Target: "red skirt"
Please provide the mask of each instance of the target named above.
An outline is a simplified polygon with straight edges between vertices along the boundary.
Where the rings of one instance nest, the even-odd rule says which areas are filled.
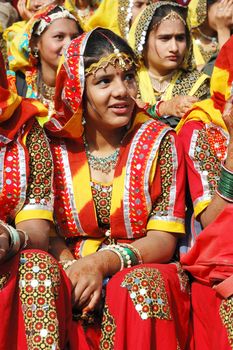
[[[37,250],[28,250],[17,255],[0,266],[0,317],[1,321],[0,332],[0,350],[32,350],[50,349],[59,350],[65,349],[68,342],[72,319],[70,284],[65,274],[55,259],[47,253]]]
[[[233,298],[224,299],[217,295],[215,291],[209,286],[196,282],[192,282],[192,302],[193,324],[193,337],[195,350],[232,350],[233,346]]]
[[[182,350],[187,349],[188,339],[188,333],[190,310],[190,299],[188,278],[178,265],[174,264],[149,264],[135,267],[118,272],[109,282],[106,289],[106,296],[102,322],[101,325],[86,329],[86,340],[82,343],[81,336],[77,337],[81,324],[76,322],[76,332],[74,323],[73,334],[76,340],[76,349],[86,349],[87,343],[90,349],[139,350],[143,349],[150,350]]]

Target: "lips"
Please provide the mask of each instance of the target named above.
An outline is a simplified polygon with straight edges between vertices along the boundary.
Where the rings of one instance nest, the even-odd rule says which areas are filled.
[[[111,109],[115,114],[120,115],[126,114],[129,110],[129,105],[125,103],[116,103],[118,104],[114,104],[110,106],[109,105],[109,109]]]
[[[178,61],[178,56],[168,56],[167,59],[171,61]]]

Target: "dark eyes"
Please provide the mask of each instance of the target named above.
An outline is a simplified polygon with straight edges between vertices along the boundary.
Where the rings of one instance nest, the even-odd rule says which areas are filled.
[[[176,35],[175,38],[175,40],[179,42],[183,42],[186,41],[186,36],[183,34],[179,34],[181,35]],[[166,42],[164,41],[168,41],[172,39],[172,36],[164,35],[165,36],[160,36],[159,38],[160,40]]]

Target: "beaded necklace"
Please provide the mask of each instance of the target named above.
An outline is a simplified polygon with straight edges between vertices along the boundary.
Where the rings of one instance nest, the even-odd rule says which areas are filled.
[[[111,155],[104,157],[99,157],[95,156],[90,152],[89,148],[85,135],[83,135],[83,139],[86,153],[88,161],[90,167],[94,170],[100,171],[106,174],[109,174],[111,170],[114,170],[118,159],[120,149],[118,147]]]

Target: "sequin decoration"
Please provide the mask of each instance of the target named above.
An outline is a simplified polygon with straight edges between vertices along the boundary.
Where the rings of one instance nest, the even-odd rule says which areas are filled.
[[[19,278],[20,296],[25,323],[26,333],[28,348],[31,350],[51,349],[55,350],[59,350],[59,338],[58,321],[56,311],[55,301],[58,296],[58,292],[60,281],[60,275],[58,265],[54,259],[48,255],[43,253],[33,253],[26,252],[21,255],[20,261]]]
[[[5,274],[1,274],[0,277],[0,290],[2,290],[6,285],[10,277],[10,273],[3,273]]]
[[[27,193],[27,199],[25,204],[40,206],[46,206],[50,208],[52,207],[52,177],[53,173],[52,158],[47,140],[43,130],[36,121],[28,135],[26,143],[30,154],[30,163],[29,161],[30,174],[28,182]]]
[[[200,171],[207,179],[206,181],[209,185],[209,190],[212,197],[215,193],[215,190],[218,184],[221,165],[220,160],[216,156],[215,151],[212,144],[211,146],[210,140],[207,136],[206,130],[204,129],[198,131],[197,141],[195,145],[193,145],[194,157],[195,161],[197,161],[199,165]],[[221,155],[220,158],[221,160]]]
[[[151,213],[150,216],[166,216],[170,213],[168,213],[170,205],[169,203],[170,199],[170,191],[173,179],[172,177],[173,173],[173,169],[172,167],[173,161],[172,156],[171,135],[166,135],[161,143],[159,158],[159,163],[161,174],[161,180],[162,188],[161,193],[162,193],[156,201]]]
[[[233,321],[232,323],[233,317],[233,297],[231,297],[227,299],[222,301],[220,307],[220,316],[223,323],[226,328],[228,337],[228,339],[231,349],[233,349]]]
[[[123,287],[127,289],[134,304],[136,310],[139,314],[142,319],[145,320],[149,318],[156,318],[160,319],[171,320],[171,316],[170,311],[167,295],[164,282],[162,275],[158,269],[154,268],[137,268],[126,274],[125,278],[121,285]]]
[[[210,145],[211,150],[213,151],[219,161],[222,162],[225,158],[226,153],[227,149],[227,136],[225,135],[224,134],[223,130],[215,126],[209,126],[211,127],[207,127],[207,133],[208,141]]]
[[[93,198],[95,205],[99,227],[105,228],[109,228],[110,226],[110,213],[111,203],[112,185],[105,185],[97,183],[91,182],[92,192]]]
[[[109,309],[107,304],[105,304],[103,316],[102,320],[101,331],[100,346],[100,350],[104,350],[109,349],[107,350],[113,349],[114,343],[114,337],[116,329],[116,325],[114,319],[111,314],[110,315]]]

